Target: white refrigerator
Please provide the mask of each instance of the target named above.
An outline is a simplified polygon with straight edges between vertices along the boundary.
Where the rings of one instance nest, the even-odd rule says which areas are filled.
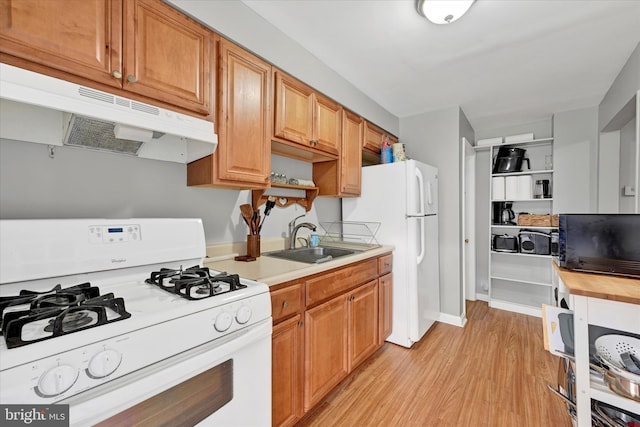
[[[392,333],[386,340],[405,347],[410,347],[419,340],[440,316],[439,285],[438,213],[438,181],[437,168],[412,160],[364,167],[362,171],[362,188],[360,198],[342,199],[342,215],[344,221],[381,222],[376,238],[379,243],[394,245],[393,262],[393,288],[392,299],[393,322]]]

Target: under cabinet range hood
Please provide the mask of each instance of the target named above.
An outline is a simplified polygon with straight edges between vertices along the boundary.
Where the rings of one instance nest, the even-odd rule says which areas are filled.
[[[188,163],[214,153],[218,139],[212,122],[161,108],[30,71],[0,63],[0,137],[22,141],[41,143],[56,146],[66,145],[113,152],[146,158],[183,163]]]

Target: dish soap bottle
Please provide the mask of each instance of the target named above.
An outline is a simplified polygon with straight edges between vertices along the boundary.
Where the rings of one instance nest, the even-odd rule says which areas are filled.
[[[385,136],[382,142],[381,147],[381,163],[392,163],[393,161],[393,154],[391,146],[386,136]]]

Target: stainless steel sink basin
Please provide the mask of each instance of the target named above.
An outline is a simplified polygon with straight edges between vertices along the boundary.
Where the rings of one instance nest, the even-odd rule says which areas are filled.
[[[333,259],[353,254],[360,251],[346,249],[320,246],[320,247],[307,248],[289,249],[265,253],[263,255],[307,263],[320,263],[330,261]]]

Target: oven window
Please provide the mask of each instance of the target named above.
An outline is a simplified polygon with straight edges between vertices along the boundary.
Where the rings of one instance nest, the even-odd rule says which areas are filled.
[[[222,363],[161,393],[138,404],[96,425],[101,427],[106,426],[159,426],[194,425],[206,418],[232,400],[233,396],[233,358]]]

